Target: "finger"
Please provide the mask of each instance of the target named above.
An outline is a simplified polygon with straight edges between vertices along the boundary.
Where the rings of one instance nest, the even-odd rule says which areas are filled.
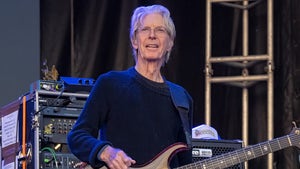
[[[100,156],[103,161],[106,162],[107,166],[111,169],[126,169],[130,166],[135,163],[135,161],[131,159],[131,158],[127,156],[125,152],[119,149],[108,146],[103,152]]]
[[[123,152],[120,153],[119,153],[116,159],[119,163],[119,164],[122,168],[126,169],[130,166],[133,165],[131,164],[136,162],[129,157]]]
[[[129,167],[130,165],[131,167],[131,165],[136,163],[136,161],[129,157],[125,157],[127,158],[123,158],[125,159],[123,160],[127,167],[128,166]]]
[[[123,159],[127,158],[129,157],[125,156],[124,157],[125,153],[121,151],[119,151],[115,156],[110,159],[110,162],[113,168],[116,169],[126,169],[132,164],[130,163],[127,164],[126,162],[123,161],[127,161]]]
[[[136,163],[137,162],[130,157],[128,156],[127,155],[125,152],[121,151],[118,153],[119,158],[120,156],[123,162],[127,167],[131,166],[131,165]]]
[[[124,163],[117,160],[112,160],[110,163],[109,168],[112,169],[127,169],[127,167]]]

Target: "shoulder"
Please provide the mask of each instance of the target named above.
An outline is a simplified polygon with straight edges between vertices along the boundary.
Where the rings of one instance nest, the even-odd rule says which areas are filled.
[[[130,67],[129,69],[120,71],[115,70],[104,73],[98,76],[97,81],[114,82],[127,79],[130,78]]]
[[[112,92],[113,91],[120,91],[116,89],[119,89],[130,81],[130,77],[127,72],[129,71],[127,70],[123,70],[125,71],[110,71],[102,74],[98,76],[96,81],[93,87],[92,93],[102,93],[107,94]]]
[[[186,89],[179,85],[169,81],[166,81],[167,85],[168,85],[172,96],[175,102],[179,103],[177,104],[182,104],[186,106],[192,104],[193,100],[191,96]]]
[[[187,90],[181,86],[172,82],[168,81],[166,81],[167,84],[170,88],[170,90],[174,90],[177,94],[177,92],[182,92],[188,94]]]

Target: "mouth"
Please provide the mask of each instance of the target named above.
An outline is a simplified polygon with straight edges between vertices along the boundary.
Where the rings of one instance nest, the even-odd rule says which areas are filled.
[[[147,44],[146,47],[147,48],[155,49],[159,47],[159,45],[155,44]]]

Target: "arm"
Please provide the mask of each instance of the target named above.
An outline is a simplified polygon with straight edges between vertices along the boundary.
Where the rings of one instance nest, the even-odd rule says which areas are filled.
[[[100,128],[102,131],[101,133],[105,138],[105,131],[101,129],[101,127],[106,125],[107,115],[110,109],[109,97],[111,96],[114,90],[112,83],[115,83],[114,79],[109,78],[105,75],[103,75],[98,78],[96,83],[86,103],[84,108],[72,130],[68,135],[68,144],[70,149],[73,154],[81,160],[90,164],[91,166],[99,168],[105,164],[111,169],[116,169],[129,168],[127,167],[136,162],[126,155],[122,150],[112,147],[112,144],[110,142],[97,139]]]
[[[105,164],[97,158],[98,152],[106,145],[111,145],[111,143],[106,141],[101,141],[97,139],[100,127],[104,124],[108,109],[107,101],[105,92],[106,86],[104,81],[102,77],[99,77],[96,82],[94,87],[89,96],[83,110],[80,115],[72,129],[68,135],[67,139],[69,148],[74,155],[82,161],[87,162],[93,166],[100,166]]]

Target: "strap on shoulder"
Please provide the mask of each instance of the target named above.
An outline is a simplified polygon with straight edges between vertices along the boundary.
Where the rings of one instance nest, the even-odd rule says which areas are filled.
[[[181,120],[183,124],[185,134],[188,146],[190,147],[192,146],[191,131],[190,121],[189,116],[189,112],[191,108],[190,106],[191,106],[187,95],[184,89],[181,87],[167,81],[167,83],[169,87],[173,103],[178,111],[180,115]]]

